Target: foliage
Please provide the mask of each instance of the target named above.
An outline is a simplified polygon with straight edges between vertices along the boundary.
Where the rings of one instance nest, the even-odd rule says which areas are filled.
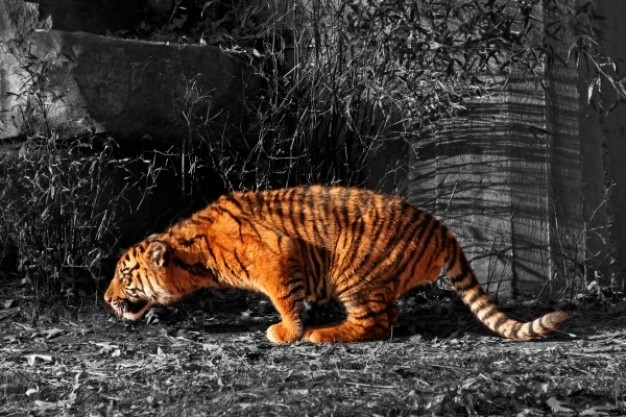
[[[558,62],[580,65],[583,60],[598,72],[589,85],[589,99],[600,109],[612,108],[626,96],[626,92],[617,77],[614,62],[601,51],[593,25],[596,18],[592,1],[581,2],[575,7],[563,0],[513,2],[504,0],[443,2],[434,0],[407,1],[397,0],[320,0],[308,1],[178,0],[166,21],[158,23],[147,19],[138,32],[123,35],[188,43],[216,45],[251,62],[266,82],[266,91],[259,101],[247,104],[256,116],[249,126],[234,125],[224,129],[228,134],[216,135],[213,126],[203,126],[204,121],[187,119],[195,135],[202,138],[227,188],[255,188],[306,182],[366,183],[376,187],[385,180],[374,176],[371,167],[381,161],[376,157],[387,145],[414,143],[419,134],[445,118],[453,117],[474,100],[501,93],[511,76],[542,77],[547,65]],[[617,93],[614,103],[601,103],[597,95],[605,83]],[[561,56],[553,44],[571,42],[567,56]],[[537,10],[542,8],[547,21],[539,21]],[[405,156],[411,147],[399,145]]]
[[[607,54],[600,41],[601,37],[598,25],[604,18],[598,14],[596,7],[596,1],[588,0],[578,2],[574,8],[568,6],[564,0],[553,0],[547,3],[548,12],[554,17],[547,24],[550,35],[557,38],[570,29],[574,35],[567,51],[567,56],[561,58],[585,71],[589,78],[586,90],[581,92],[588,102],[602,117],[606,116],[621,103],[626,103],[626,88],[624,84],[625,79],[620,77],[615,60]]]
[[[196,176],[197,166],[214,166],[227,189],[261,188],[299,183],[364,183],[379,188],[398,166],[376,167],[383,159],[378,156],[390,146],[396,146],[395,154],[406,158],[419,133],[464,110],[468,102],[501,92],[511,75],[534,77],[553,61],[586,63],[596,71],[589,86],[588,100],[606,112],[624,97],[623,85],[617,79],[614,62],[603,54],[592,23],[596,19],[592,1],[584,1],[573,7],[563,0],[486,1],[318,0],[308,1],[178,0],[165,20],[147,20],[135,31],[119,35],[216,46],[251,63],[265,82],[265,91],[257,101],[246,103],[253,120],[215,129],[210,118],[195,111],[211,101],[210,93],[198,90],[194,80],[189,80],[189,94],[180,104],[181,121],[189,135],[174,152],[181,165],[175,169],[183,176]],[[60,144],[45,121],[46,115],[63,94],[48,89],[49,63],[25,56],[23,66],[29,78],[22,96],[25,131],[32,139],[24,145],[14,166],[4,167],[6,180],[0,180],[3,203],[0,214],[1,258],[15,257],[20,270],[46,277],[59,277],[59,269],[48,270],[48,264],[96,275],[95,269],[106,256],[105,241],[115,235],[117,207],[133,205],[125,200],[126,187],[109,195],[116,174],[127,173],[127,162],[114,157],[110,143],[98,149],[78,142]],[[575,34],[567,57],[558,57],[549,44],[568,33]],[[606,84],[616,91],[615,103],[600,102],[598,93]],[[541,5],[549,13],[547,22],[537,22],[534,10]],[[32,125],[30,113],[42,114],[43,125]],[[154,167],[146,167],[144,181],[154,173]],[[92,238],[94,253],[88,253],[86,240]],[[155,182],[140,186],[148,193]],[[52,241],[58,242],[58,249],[52,249]],[[99,174],[92,178],[90,169]],[[59,225],[70,225],[66,231]]]
[[[116,156],[114,143],[111,139],[100,141],[96,138],[63,142],[54,138],[32,137],[18,146],[3,148],[4,158],[0,167],[0,199],[2,203],[0,211],[0,227],[4,241],[11,245],[16,257],[14,266],[21,276],[26,278],[40,294],[50,287],[64,287],[68,292],[85,277],[91,277],[97,281],[102,277],[102,268],[117,255],[115,247],[119,234],[118,228],[121,217],[132,212],[128,198],[131,192],[146,193],[150,191],[149,183],[138,185],[142,178],[129,171],[130,160]]]
[[[22,89],[12,94],[21,114],[23,137],[0,144],[0,273],[11,276],[16,273],[42,297],[52,289],[62,289],[65,295],[75,294],[75,286],[91,286],[104,278],[108,280],[112,264],[117,258],[121,238],[143,239],[146,230],[162,227],[163,219],[143,219],[147,205],[155,203],[154,193],[157,183],[165,189],[174,176],[181,191],[168,196],[171,201],[174,196],[188,197],[197,183],[206,180],[192,155],[184,149],[176,149],[143,151],[139,146],[121,151],[113,138],[93,136],[59,140],[60,135],[69,136],[67,132],[59,134],[48,124],[48,117],[64,99],[65,92],[58,92],[53,58],[40,58],[30,52],[26,41],[12,46],[11,52],[20,62],[24,77]],[[180,198],[160,212],[169,222],[190,199]],[[139,235],[131,226],[141,226]]]
[[[280,185],[301,182],[345,182],[349,183],[374,182],[369,170],[379,151],[392,142],[408,143],[426,126],[463,109],[466,99],[487,94],[494,87],[477,74],[506,75],[516,63],[522,61],[530,71],[537,65],[538,58],[520,54],[525,38],[512,30],[518,17],[507,9],[505,2],[365,1],[357,0],[343,1],[323,0],[309,3],[296,3],[289,15],[270,12],[271,30],[260,32],[253,42],[220,45],[233,53],[252,50],[257,52],[259,73],[267,82],[267,93],[256,107],[257,121],[248,152],[231,151],[213,143],[213,155],[220,155],[220,162],[236,168],[226,180],[228,187]]]

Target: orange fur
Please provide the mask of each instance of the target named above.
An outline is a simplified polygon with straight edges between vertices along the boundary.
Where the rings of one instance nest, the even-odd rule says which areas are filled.
[[[349,342],[389,338],[392,324],[397,321],[396,300],[412,288],[438,279],[443,270],[462,300],[483,324],[494,332],[509,339],[528,340],[545,336],[570,317],[569,313],[555,311],[528,323],[516,321],[501,312],[479,284],[453,234],[430,214],[416,208],[400,198],[354,188],[311,186],[260,192],[236,193],[227,195],[161,234],[152,236],[127,250],[117,264],[115,276],[105,294],[105,299],[122,319],[140,319],[151,306],[170,304],[201,288],[208,287],[220,288],[231,287],[261,292],[267,295],[281,316],[282,321],[267,328],[267,336],[273,343],[289,343],[302,339],[315,343],[338,341]],[[342,324],[305,328],[300,317],[305,301],[326,302],[333,299],[344,304],[348,316]]]

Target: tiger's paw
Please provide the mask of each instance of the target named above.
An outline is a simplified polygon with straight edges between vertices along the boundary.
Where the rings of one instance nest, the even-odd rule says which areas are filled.
[[[383,329],[380,327],[374,327],[368,328],[345,322],[337,326],[305,328],[302,339],[316,344],[322,343],[339,342],[359,342],[386,339],[390,337],[391,332],[390,329]]]
[[[328,331],[330,330],[326,328],[322,329],[322,328],[317,329],[313,328],[311,329],[305,329],[302,339],[309,342],[314,344],[327,343],[338,341],[341,341],[333,331]]]
[[[282,322],[271,325],[266,332],[267,337],[272,343],[279,344],[289,344],[301,339],[302,335],[302,331],[297,328],[286,326]]]

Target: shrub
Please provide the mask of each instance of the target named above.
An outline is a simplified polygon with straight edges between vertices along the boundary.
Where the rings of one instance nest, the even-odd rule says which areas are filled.
[[[14,267],[20,277],[27,278],[38,294],[59,286],[69,291],[76,285],[97,283],[103,277],[103,271],[117,254],[117,242],[119,238],[119,225],[123,215],[127,215],[136,209],[136,198],[129,199],[130,192],[150,193],[151,179],[129,171],[130,159],[117,157],[113,140],[94,138],[64,142],[53,138],[35,137],[15,146],[5,146],[2,151],[4,157],[0,166],[0,231],[5,259],[11,252],[14,256]]]
[[[176,9],[171,16],[178,16],[159,32],[173,31],[180,41],[180,30],[190,24],[185,41],[216,44],[230,53],[247,57],[257,68],[257,74],[266,81],[266,90],[257,102],[247,104],[256,117],[250,126],[232,126],[226,136],[215,135],[214,126],[203,126],[203,120],[192,121],[194,135],[203,139],[210,152],[212,163],[222,175],[227,188],[260,188],[310,182],[327,183],[339,182],[377,186],[381,178],[371,178],[372,166],[380,162],[376,155],[389,144],[399,144],[404,158],[422,130],[462,110],[469,99],[495,93],[494,81],[503,87],[514,68],[531,76],[541,61],[541,46],[534,47],[529,37],[533,29],[532,11],[533,1],[523,2],[517,7],[510,7],[506,1],[466,1],[444,2],[429,0],[409,2],[401,0],[329,0],[272,2],[269,11],[255,2],[221,0],[216,2],[188,1],[184,10]],[[241,131],[238,140],[233,140],[232,131]]]

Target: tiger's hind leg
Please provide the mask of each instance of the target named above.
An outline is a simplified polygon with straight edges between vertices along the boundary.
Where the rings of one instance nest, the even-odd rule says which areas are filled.
[[[313,343],[340,342],[351,342],[368,341],[386,339],[391,336],[391,326],[398,320],[397,307],[393,304],[386,304],[379,301],[356,304],[346,304],[347,316],[344,322],[336,325],[308,327],[304,329],[303,339]]]

